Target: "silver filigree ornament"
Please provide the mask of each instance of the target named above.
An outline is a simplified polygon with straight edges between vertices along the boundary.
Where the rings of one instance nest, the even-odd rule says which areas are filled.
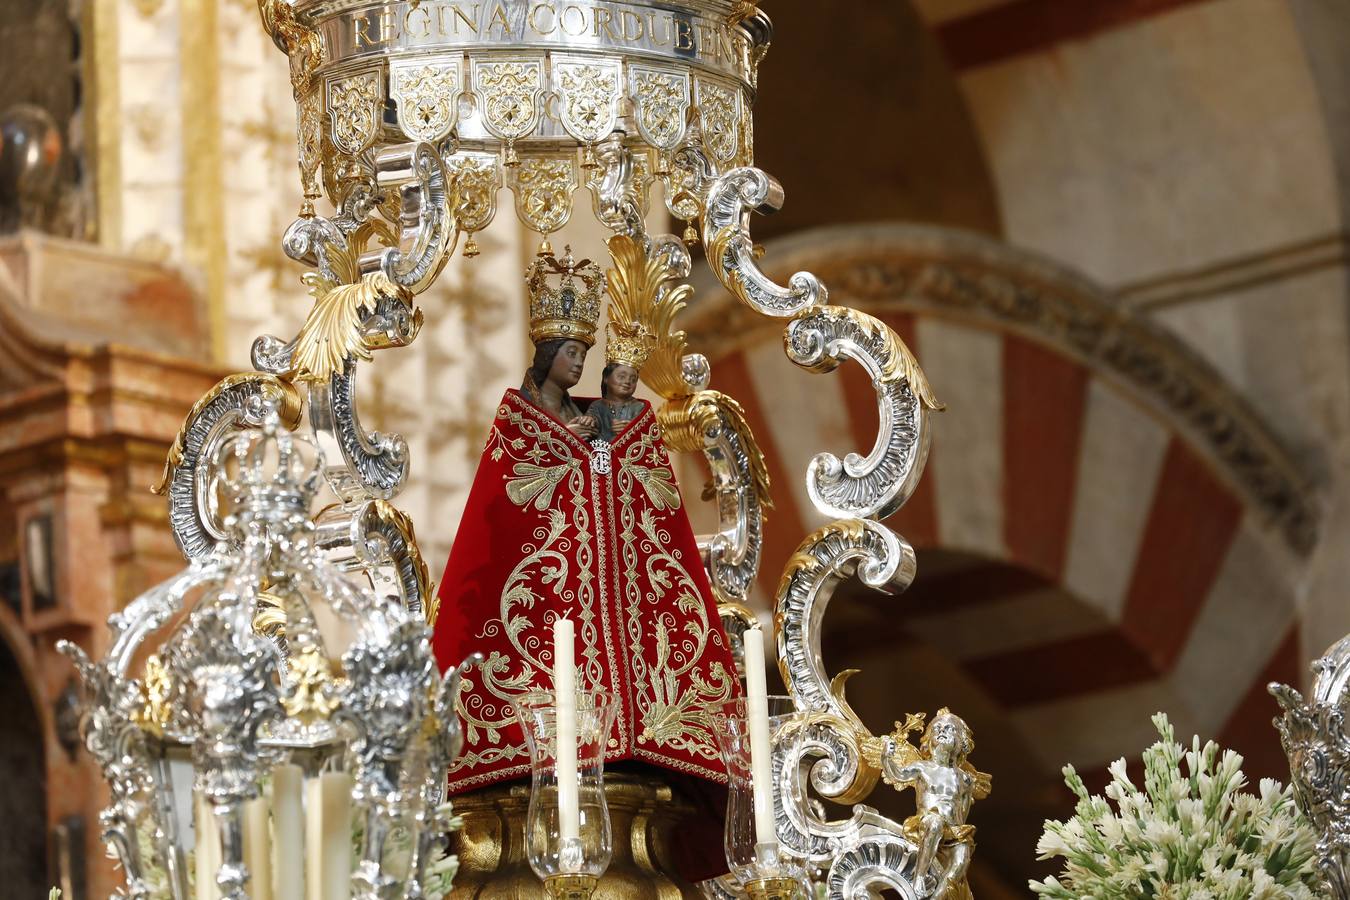
[[[1317,849],[1319,867],[1330,895],[1340,900],[1350,900],[1350,738],[1345,731],[1346,689],[1350,674],[1350,636],[1345,637],[1312,665],[1315,675],[1312,696],[1306,700],[1298,690],[1276,682],[1268,686],[1284,712],[1275,722],[1288,760],[1296,803],[1318,834]]]
[[[214,824],[216,870],[197,877],[213,877],[222,900],[246,900],[250,875],[244,860],[244,804],[265,794],[263,784],[279,765],[299,764],[310,777],[325,769],[347,772],[353,780],[352,796],[366,839],[352,879],[352,897],[367,900],[421,895],[408,881],[422,878],[431,844],[445,829],[436,811],[443,797],[445,774],[462,741],[453,709],[461,671],[440,677],[423,617],[396,594],[383,598],[346,577],[325,556],[310,510],[324,482],[322,456],[309,440],[288,432],[273,407],[263,413],[259,429],[238,432],[208,463],[224,487],[229,510],[222,523],[231,538],[110,618],[113,645],[106,659],[92,663],[79,648],[64,641],[60,648],[76,662],[85,688],[81,732],[112,789],[112,803],[103,816],[105,838],[127,873],[127,898],[150,898],[148,871],[162,870],[174,900],[187,900],[192,855],[201,838],[189,818],[189,793],[204,799]],[[410,829],[416,856],[404,871],[386,870],[383,844],[394,827]],[[148,658],[142,678],[127,677],[131,662],[170,623],[174,625]],[[147,830],[154,858],[141,858]],[[337,630],[319,623],[335,619],[344,626]],[[274,618],[265,629],[258,622],[265,614]],[[343,633],[353,635],[343,653]]]
[[[805,480],[815,510],[834,520],[800,542],[780,580],[775,603],[778,662],[796,711],[772,734],[776,836],[783,851],[809,866],[828,900],[876,896],[885,889],[911,899],[961,894],[974,845],[963,825],[972,801],[988,794],[989,779],[967,766],[957,733],[970,738],[965,722],[943,710],[915,748],[907,735],[922,728],[922,716],[911,716],[891,735],[874,737],[845,701],[843,687],[849,673],[830,678],[821,655],[823,620],[835,588],[856,575],[866,586],[888,593],[901,593],[915,577],[915,556],[910,544],[878,521],[899,509],[912,494],[924,467],[929,443],[928,411],[941,409],[915,359],[893,331],[877,319],[846,307],[830,306],[825,285],[808,271],[792,275],[786,288],[775,283],[761,270],[749,227],[751,214],[776,212],[785,196],[773,176],[753,167],[735,168],[713,178],[705,156],[686,146],[674,155],[685,191],[699,196],[689,207],[700,206],[707,261],[719,281],[746,307],[764,316],[791,319],[783,338],[787,358],[807,371],[825,374],[850,361],[863,367],[876,390],[880,424],[871,452],[838,458],[825,452],[813,458]],[[912,788],[925,823],[935,811],[927,777],[961,784],[961,808],[942,815],[943,836],[911,827],[921,816],[901,824],[862,803],[882,779],[896,788]],[[831,818],[822,799],[852,810],[843,818]],[[728,884],[704,884],[707,897],[726,896]],[[703,144],[717,154],[716,141],[727,135],[706,135]],[[734,466],[726,465],[727,481],[736,482]],[[748,534],[742,523],[729,531]]]

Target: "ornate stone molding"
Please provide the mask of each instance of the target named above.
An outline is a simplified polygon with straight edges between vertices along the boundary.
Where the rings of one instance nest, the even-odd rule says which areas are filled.
[[[767,277],[781,281],[794,272],[808,270],[830,285],[831,301],[875,313],[891,310],[932,313],[1028,334],[1124,384],[1205,449],[1221,471],[1299,555],[1306,556],[1317,543],[1320,517],[1314,482],[1248,402],[1216,370],[1174,335],[1116,301],[1106,290],[1074,272],[986,237],[939,227],[885,224],[818,229],[769,243],[761,266]],[[694,283],[704,301],[691,308],[685,324],[691,342],[713,360],[741,346],[750,331],[777,329],[703,277]]]

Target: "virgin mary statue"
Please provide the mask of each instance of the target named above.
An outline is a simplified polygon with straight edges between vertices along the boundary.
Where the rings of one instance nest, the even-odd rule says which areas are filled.
[[[703,782],[725,782],[707,709],[739,693],[735,668],[654,413],[646,401],[610,442],[597,437],[597,423],[569,393],[594,342],[604,275],[593,262],[573,260],[569,250],[563,259],[541,257],[529,269],[530,331],[536,355],[519,389],[507,389],[496,411],[439,590],[441,606],[433,643],[443,667],[483,650],[487,662],[464,679],[461,713],[466,733],[465,751],[449,775],[452,793],[529,775],[529,756],[512,706],[523,693],[552,687],[552,626],[559,616],[575,621],[578,684],[612,692],[618,707],[605,761],[658,766]]]

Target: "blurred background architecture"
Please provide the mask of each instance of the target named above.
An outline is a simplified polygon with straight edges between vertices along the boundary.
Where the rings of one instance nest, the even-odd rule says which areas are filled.
[[[1105,764],[1150,742],[1149,713],[1165,709],[1181,733],[1215,737],[1246,754],[1248,775],[1287,777],[1265,682],[1306,683],[1306,662],[1350,629],[1350,159],[1350,7],[1342,0],[898,0],[868,5],[769,0],[776,31],[755,113],[758,162],[788,189],[783,212],[756,223],[770,274],[812,269],[841,301],[881,316],[907,340],[945,403],[924,483],[893,523],[919,550],[919,580],[905,596],[838,598],[826,655],[861,667],[849,697],[875,731],[899,701],[907,709],[959,708],[980,739],[979,759],[998,787],[975,813],[980,848],[971,886],[981,898],[1024,896],[1041,819],[1070,812],[1058,769],[1066,761],[1104,781]],[[246,368],[254,334],[291,333],[309,304],[279,240],[299,204],[289,79],[249,0],[6,0],[0,7],[0,770],[0,882],[7,897],[38,897],[54,882],[76,900],[107,895],[112,881],[97,843],[101,782],[78,746],[69,709],[72,671],[52,646],[67,637],[101,652],[106,615],[182,564],[151,486],[187,407],[225,372]],[[418,345],[375,366],[360,405],[368,425],[398,424],[418,466],[402,499],[435,566],[444,558],[499,390],[518,381],[528,350],[521,275],[535,243],[509,215],[478,239],[498,251],[451,269],[422,304],[439,307]],[[712,359],[718,387],[742,400],[781,491],[765,532],[767,580],[813,523],[799,474],[812,451],[870,442],[876,410],[866,382],[807,377],[782,358],[778,328],[745,321],[710,278],[685,316],[691,347]],[[553,243],[600,256],[600,236],[580,222]],[[680,472],[686,497],[698,497],[706,476],[694,459]],[[757,597],[767,611],[775,585],[765,580]]]

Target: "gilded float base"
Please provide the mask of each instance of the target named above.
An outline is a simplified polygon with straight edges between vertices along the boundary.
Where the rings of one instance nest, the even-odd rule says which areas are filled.
[[[671,861],[679,826],[693,814],[693,808],[657,773],[606,772],[605,786],[613,837],[613,857],[609,867],[595,885],[591,900],[701,900],[699,890],[679,877]],[[516,783],[496,786],[453,798],[455,813],[464,823],[452,836],[451,851],[458,855],[460,865],[450,897],[454,900],[545,900],[550,897],[581,898],[582,894],[549,894],[528,863],[523,837],[529,798],[529,783]]]
[[[598,884],[598,878],[592,875],[576,874],[561,874],[548,877],[544,884],[546,896],[552,900],[590,900]]]
[[[745,886],[748,897],[752,900],[791,900],[798,894],[799,882],[791,878],[765,878],[748,881]]]

